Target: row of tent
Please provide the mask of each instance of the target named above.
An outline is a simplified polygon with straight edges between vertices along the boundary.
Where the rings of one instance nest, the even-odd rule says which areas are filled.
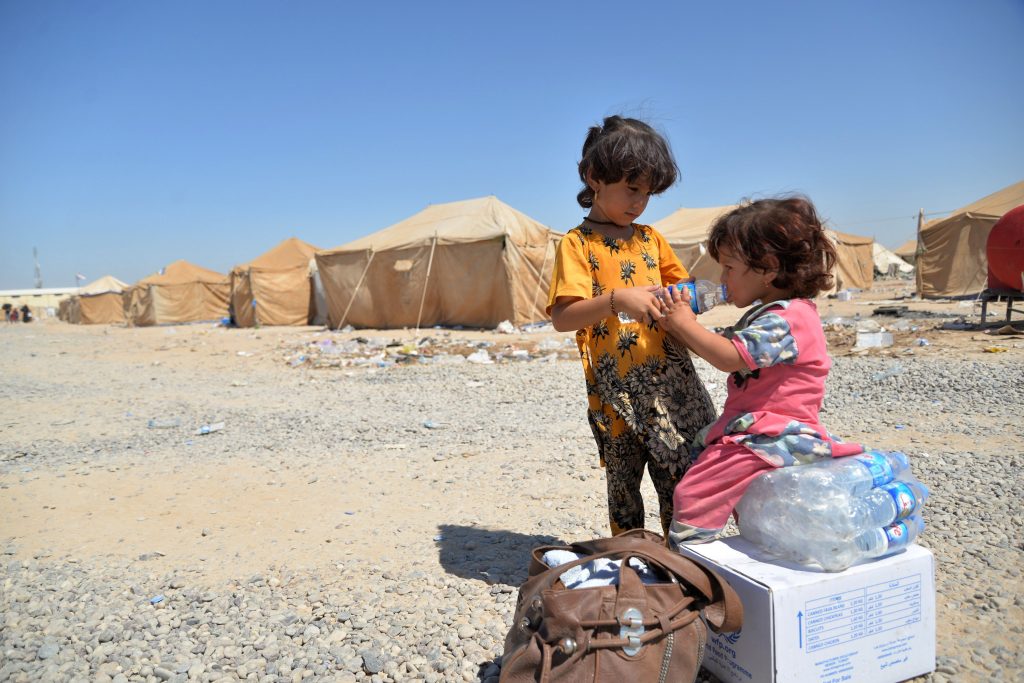
[[[389,227],[335,249],[322,250],[293,237],[225,275],[180,260],[130,286],[109,277],[92,283],[61,305],[60,317],[74,323],[119,323],[146,325],[215,320],[230,316],[238,326],[326,324],[332,327],[393,328],[444,325],[490,328],[507,319],[516,325],[545,320],[546,290],[551,277],[557,243],[562,235],[492,197],[434,205]],[[923,225],[914,254],[925,296],[959,296],[985,288],[985,238],[1002,213],[1024,202],[1023,181],[961,209],[946,218]],[[665,237],[694,277],[717,280],[719,269],[703,246],[712,223],[734,206],[683,208],[653,224]],[[838,251],[835,289],[870,289],[875,271],[892,266],[900,273],[910,267],[896,255],[881,253],[872,238],[828,231]]]
[[[988,271],[986,248],[989,233],[1001,217],[1014,208],[1024,205],[1024,181],[1020,181],[962,207],[944,217],[920,223],[917,237],[894,250],[896,254],[916,267],[917,288],[921,295],[929,298],[966,296],[980,292],[986,287]]]

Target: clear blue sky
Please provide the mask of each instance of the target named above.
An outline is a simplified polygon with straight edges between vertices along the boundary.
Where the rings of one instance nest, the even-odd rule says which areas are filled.
[[[565,3],[551,2],[349,2],[0,0],[0,289],[33,287],[32,247],[38,247],[44,287],[73,286],[75,272],[92,279],[108,273],[131,283],[179,257],[224,272],[294,235],[323,248],[340,245],[411,215],[428,205],[492,194],[558,231],[578,223],[576,163],[586,128],[606,115],[621,112],[646,118],[669,137],[682,171],[682,182],[651,202],[644,219],[652,223],[678,208],[730,204],[743,197],[790,191],[806,192],[839,230],[872,236],[891,248],[914,236],[916,210],[948,211],[1024,178],[1024,2],[1017,0],[954,1]]]

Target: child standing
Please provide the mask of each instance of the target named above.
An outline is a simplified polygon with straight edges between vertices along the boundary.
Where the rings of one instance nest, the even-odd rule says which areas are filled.
[[[801,197],[761,200],[742,206],[717,220],[708,238],[708,251],[721,266],[729,301],[739,307],[754,306],[720,336],[702,327],[691,310],[686,295],[674,289],[664,294],[667,316],[662,327],[719,370],[729,372],[728,393],[722,416],[707,428],[695,445],[703,450],[674,491],[675,512],[669,536],[672,545],[708,541],[723,528],[752,479],[774,468],[862,452],[861,444],[845,444],[830,436],[818,418],[831,361],[816,306],[810,299],[831,286],[836,254],[810,201]]]
[[[688,443],[698,430],[715,418],[714,408],[705,387],[701,384],[686,349],[673,343],[661,329],[663,287],[683,280],[689,276],[663,236],[649,226],[636,223],[652,195],[663,192],[675,182],[678,170],[667,144],[647,123],[614,115],[588,131],[578,168],[584,187],[576,199],[589,213],[580,225],[570,231],[559,243],[547,308],[557,331],[574,330],[584,369],[588,401],[588,418],[606,474],[609,516],[612,534],[645,526],[645,512],[640,490],[645,465],[658,495],[663,531],[667,534],[672,517],[672,494],[688,463]]]

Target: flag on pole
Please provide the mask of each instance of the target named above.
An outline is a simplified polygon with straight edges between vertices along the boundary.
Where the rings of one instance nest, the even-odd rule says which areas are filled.
[[[86,278],[86,276],[85,275],[80,273],[76,273],[76,276],[75,276],[77,280],[85,280]]]

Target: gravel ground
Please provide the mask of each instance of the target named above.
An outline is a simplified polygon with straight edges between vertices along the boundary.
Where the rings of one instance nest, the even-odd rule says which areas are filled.
[[[55,324],[2,329],[7,371],[0,387],[0,567],[0,680],[490,681],[532,546],[605,534],[603,479],[584,417],[579,363],[550,340],[540,359],[481,364],[444,362],[316,368],[290,362],[304,345],[330,337],[307,329],[246,331],[191,326],[143,329],[79,328]],[[829,380],[824,420],[836,435],[910,453],[914,472],[931,488],[922,543],[936,554],[938,670],[921,681],[1022,680],[1022,466],[1020,414],[1024,401],[1024,353],[838,357]],[[699,361],[698,368],[720,406],[724,398],[723,376]],[[650,529],[657,528],[653,490],[645,484]],[[202,437],[193,431],[218,421],[225,429]],[[178,422],[167,429],[148,428],[149,419]]]

